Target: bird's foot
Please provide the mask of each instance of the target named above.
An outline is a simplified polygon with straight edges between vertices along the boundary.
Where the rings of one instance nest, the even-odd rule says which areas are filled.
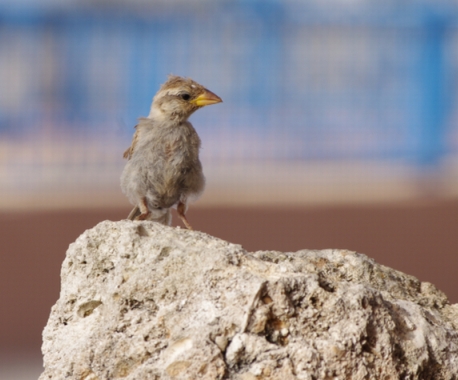
[[[179,213],[179,216],[182,221],[186,227],[187,229],[192,230],[193,230],[192,226],[190,224],[187,219],[184,215],[180,215]]]
[[[148,217],[151,213],[148,208],[147,200],[146,197],[143,197],[141,202],[138,206],[140,213],[139,215],[135,217],[135,220],[147,220]]]
[[[177,207],[177,211],[178,215],[188,230],[193,230],[192,226],[190,224],[187,219],[185,215],[186,206],[184,203],[180,202],[179,202]]]
[[[146,212],[148,213],[143,213],[139,215],[134,219],[136,220],[147,220],[150,214],[150,212]]]

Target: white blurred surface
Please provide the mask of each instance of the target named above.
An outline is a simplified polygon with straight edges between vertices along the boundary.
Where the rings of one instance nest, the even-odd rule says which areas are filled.
[[[208,151],[222,146],[202,135],[202,163],[207,181],[205,192],[198,202],[198,206],[247,205],[259,204],[266,205],[342,203],[359,203],[404,201],[427,197],[446,198],[458,198],[458,156],[447,156],[439,165],[428,168],[410,164],[401,160],[317,160],[222,158],[217,159]],[[121,155],[130,143],[130,137],[112,135],[104,139],[95,137],[87,140],[80,136],[57,136],[46,134],[23,139],[3,139],[0,143],[0,209],[36,209],[114,207],[131,207],[121,191],[119,181],[125,162]]]

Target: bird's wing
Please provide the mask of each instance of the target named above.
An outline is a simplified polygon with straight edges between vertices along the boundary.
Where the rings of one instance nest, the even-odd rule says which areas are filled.
[[[139,137],[139,133],[138,129],[136,129],[132,141],[131,146],[124,152],[123,157],[124,158],[129,160],[132,156],[137,142]],[[137,126],[134,127],[137,128]]]

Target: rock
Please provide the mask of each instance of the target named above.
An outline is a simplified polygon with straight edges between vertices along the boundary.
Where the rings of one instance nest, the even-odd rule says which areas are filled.
[[[70,246],[62,267],[62,286],[59,300],[53,307],[43,334],[44,371],[39,380],[164,379],[354,379],[458,379],[458,305],[450,305],[445,295],[430,284],[376,263],[364,255],[344,250],[302,251],[287,253],[268,251],[248,253],[241,247],[202,233],[164,226],[153,222],[106,221],[85,232]]]

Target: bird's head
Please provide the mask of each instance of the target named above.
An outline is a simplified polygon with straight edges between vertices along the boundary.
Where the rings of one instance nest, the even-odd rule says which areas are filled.
[[[205,106],[222,102],[222,99],[201,85],[189,78],[185,78],[171,75],[165,83],[161,87],[155,96],[154,96],[149,117],[160,120],[172,120],[180,122],[186,121],[191,115],[195,111]]]

